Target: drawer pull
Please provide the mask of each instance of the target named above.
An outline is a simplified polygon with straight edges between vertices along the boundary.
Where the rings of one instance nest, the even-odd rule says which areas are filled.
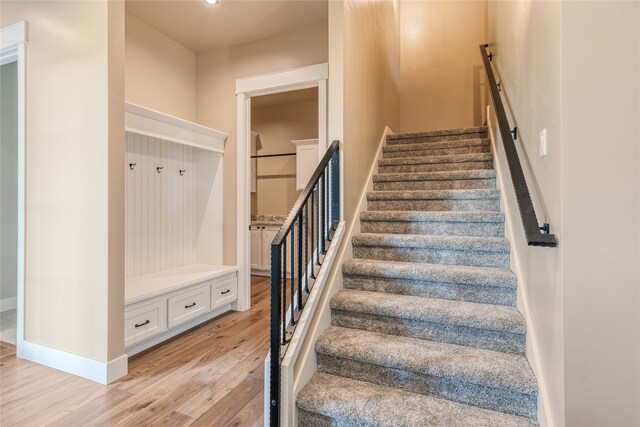
[[[146,320],[145,322],[139,324],[135,324],[134,327],[137,328],[144,326],[150,323],[150,320]]]
[[[222,295],[226,294],[230,292],[230,289],[225,290],[227,291],[222,291],[221,294]]]
[[[186,309],[196,306],[196,302],[191,303],[193,304],[185,305],[184,308]]]

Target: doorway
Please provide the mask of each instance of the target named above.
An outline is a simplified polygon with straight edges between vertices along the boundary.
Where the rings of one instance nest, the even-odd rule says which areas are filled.
[[[251,233],[250,229],[251,205],[251,160],[252,118],[252,99],[266,95],[279,94],[311,88],[317,88],[318,141],[317,145],[318,159],[326,152],[327,142],[327,92],[328,64],[324,63],[278,72],[244,78],[236,80],[237,112],[238,129],[237,134],[237,213],[238,219],[237,234],[238,294],[237,310],[247,310],[250,306],[251,288],[250,284],[251,266]]]
[[[252,275],[263,276],[270,276],[271,262],[271,243],[276,235],[309,179],[318,161],[318,87],[259,96],[252,98],[251,113],[251,216],[251,250],[250,259]]]

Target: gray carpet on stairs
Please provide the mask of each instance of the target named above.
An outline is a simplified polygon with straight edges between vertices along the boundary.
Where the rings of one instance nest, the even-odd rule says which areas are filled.
[[[500,211],[500,199],[486,127],[476,127],[394,135],[389,136],[373,180],[374,191],[367,193],[367,211],[359,215],[361,233],[352,236],[353,258],[342,265],[344,288],[331,298],[331,326],[316,342],[318,371],[297,396],[298,424],[305,426],[536,426],[538,384],[525,356],[526,323],[516,307],[517,279],[510,269],[510,242],[504,238],[504,216]]]

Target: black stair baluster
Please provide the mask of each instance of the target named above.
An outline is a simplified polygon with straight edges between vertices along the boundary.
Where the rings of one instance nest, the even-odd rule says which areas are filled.
[[[326,241],[325,228],[325,224],[326,200],[325,187],[326,187],[324,178],[325,176],[324,171],[320,178],[319,184],[319,188],[321,204],[321,225],[320,223],[321,228],[320,232],[321,238],[319,242],[320,250],[320,254],[325,255],[325,245]]]
[[[291,307],[290,305],[291,313],[291,317],[290,322],[291,326],[295,326],[296,323],[295,318],[294,307],[295,291],[294,293],[295,287],[295,274],[294,276],[295,268],[295,224],[291,230],[291,267],[290,280],[291,294],[290,299]]]
[[[283,250],[282,265],[283,263],[282,274],[282,290],[283,288],[282,296],[283,300],[282,307],[282,316],[281,320],[282,324],[282,345],[285,345],[288,341],[286,335],[286,314],[287,294],[286,271],[287,271],[286,264],[287,253],[286,236],[282,243]]]
[[[305,236],[304,241],[305,249],[304,254],[305,252],[304,262],[305,262],[304,266],[305,272],[305,292],[309,295],[309,274],[308,267],[309,269],[308,254],[309,256],[308,247],[308,242],[309,232],[308,228],[309,224],[309,217],[308,219],[309,211],[309,200],[306,201],[305,208],[304,222]]]
[[[302,291],[303,293],[302,284],[302,228],[303,224],[302,215],[302,211],[298,217],[298,231],[297,236],[298,258],[298,267],[297,271],[298,277],[297,276],[298,287],[297,310],[303,310],[302,297]]]

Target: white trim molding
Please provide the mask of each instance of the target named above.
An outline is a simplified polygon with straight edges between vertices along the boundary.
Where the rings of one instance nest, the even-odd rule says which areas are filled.
[[[42,345],[31,342],[24,341],[23,346],[23,358],[27,360],[59,370],[106,385],[126,375],[127,375],[127,363],[128,359],[127,355],[123,355],[111,361],[105,363]]]
[[[238,285],[238,298],[235,309],[239,311],[250,309],[250,234],[249,230],[250,220],[250,182],[251,108],[251,98],[253,97],[314,87],[318,88],[319,117],[318,150],[321,158],[328,146],[327,141],[327,96],[328,62],[309,66],[296,68],[277,72],[236,79],[237,115],[237,244]]]
[[[496,171],[497,185],[502,195],[501,200],[501,206],[505,215],[505,235],[511,242],[511,269],[518,279],[518,297],[517,306],[524,318],[527,326],[526,343],[526,356],[533,371],[538,381],[539,388],[538,393],[538,408],[537,419],[540,426],[544,427],[557,425],[551,414],[548,389],[541,365],[536,326],[531,317],[529,308],[530,304],[526,295],[520,288],[527,286],[523,269],[522,255],[519,248],[515,243],[514,234],[521,231],[516,229],[510,218],[509,212],[514,212],[518,210],[517,206],[510,205],[505,193],[509,187],[508,183],[510,180],[508,171],[503,171],[499,156],[500,151],[497,144],[496,131],[492,125],[493,108],[487,104],[486,111],[486,117],[489,136],[492,147],[494,167]]]
[[[18,154],[17,211],[17,284],[16,307],[17,311],[16,326],[16,357],[23,357],[24,333],[24,299],[25,277],[25,185],[26,121],[26,44],[28,40],[28,27],[26,21],[21,21],[4,28],[0,29],[0,66],[13,62],[17,62],[18,124]]]
[[[17,45],[22,44],[28,41],[27,32],[27,25],[26,21],[20,21],[18,22],[0,29],[0,51]]]

